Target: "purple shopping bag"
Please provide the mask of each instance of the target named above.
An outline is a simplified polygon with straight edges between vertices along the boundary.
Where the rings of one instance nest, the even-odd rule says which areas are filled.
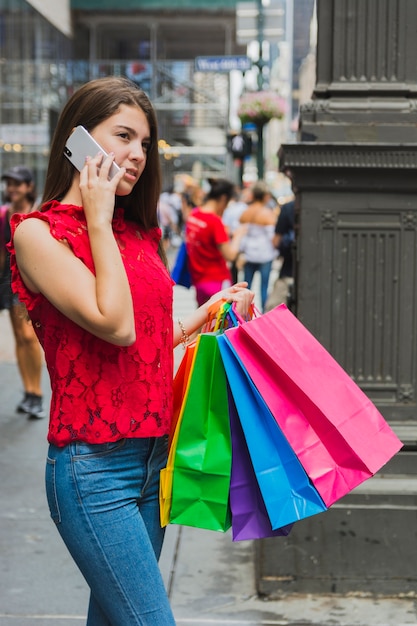
[[[232,442],[232,462],[230,488],[230,506],[232,514],[232,533],[233,541],[249,540],[263,538],[288,535],[292,527],[293,523],[273,531],[255,474],[250,456],[232,395],[229,388],[228,392],[230,425]]]

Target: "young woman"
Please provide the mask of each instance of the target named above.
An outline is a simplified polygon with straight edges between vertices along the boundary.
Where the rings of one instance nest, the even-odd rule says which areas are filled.
[[[275,211],[267,206],[267,199],[270,194],[268,187],[263,181],[259,181],[251,187],[252,197],[247,208],[240,216],[240,222],[247,226],[247,232],[241,246],[242,251],[245,258],[244,277],[250,288],[255,273],[259,271],[261,282],[260,289],[261,307],[264,312],[268,294],[269,280],[273,261],[277,255],[277,251],[273,243],[274,229],[277,217]]]
[[[157,218],[157,204],[160,193],[160,177],[156,117],[146,94],[124,78],[108,77],[87,83],[72,96],[62,113],[53,139],[41,211],[12,220],[13,239],[11,253],[14,288],[25,303],[44,349],[51,380],[52,394],[48,439],[50,443],[46,471],[46,487],[51,516],[91,590],[87,625],[92,626],[171,626],[174,621],[157,563],[164,535],[159,523],[158,489],[160,469],[165,466],[172,408],[173,348],[204,324],[207,314],[207,304],[182,321],[172,322],[172,283],[166,265]],[[75,126],[83,125],[108,155],[105,159],[101,153],[88,156],[80,174],[64,156],[64,145]],[[238,310],[246,313],[254,295],[241,283],[215,295],[237,303]],[[113,159],[121,169],[110,181],[108,175]]]
[[[16,408],[17,412],[26,414],[29,418],[40,419],[46,416],[43,404],[41,384],[42,366],[42,351],[25,307],[13,292],[11,286],[11,277],[10,260],[6,245],[10,238],[10,218],[16,213],[29,213],[34,210],[36,195],[33,173],[26,166],[18,165],[9,169],[2,175],[2,179],[5,183],[5,196],[6,204],[0,207],[0,310],[5,309],[9,311],[11,325],[15,342],[16,361],[22,382],[24,394],[22,399]]]
[[[233,262],[239,254],[239,244],[241,239],[246,231],[246,227],[238,226],[231,239],[222,220],[222,216],[235,191],[233,184],[225,179],[209,179],[210,188],[202,205],[194,209],[189,215],[186,223],[185,238],[190,273],[193,284],[196,290],[196,297],[198,305],[203,305],[214,293],[227,286],[231,286],[232,276],[228,262]]]

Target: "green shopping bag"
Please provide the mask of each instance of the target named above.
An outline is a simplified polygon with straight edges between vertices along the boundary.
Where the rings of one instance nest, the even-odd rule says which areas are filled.
[[[219,531],[226,531],[231,525],[231,514],[229,504],[229,496],[231,465],[231,441],[226,378],[215,333],[207,333],[198,336],[192,371],[184,403],[174,458],[170,523],[178,524]]]
[[[160,521],[161,527],[165,527],[169,522],[172,498],[173,467],[174,467],[175,454],[179,431],[182,418],[182,409],[187,393],[189,380],[193,367],[194,363],[195,341],[191,344],[187,345],[184,355],[174,379],[173,390],[174,401],[173,404],[173,418],[169,442],[167,463],[165,468],[160,471],[159,498],[160,508]]]

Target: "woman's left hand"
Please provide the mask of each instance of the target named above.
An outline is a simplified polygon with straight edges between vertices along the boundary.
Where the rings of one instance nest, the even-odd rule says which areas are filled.
[[[248,282],[239,282],[214,294],[207,303],[209,305],[221,299],[223,299],[229,302],[236,302],[236,309],[238,314],[245,319],[248,315],[255,296],[254,292],[253,292],[247,288]]]
[[[196,331],[200,332],[201,327],[207,322],[210,306],[221,300],[229,302],[236,302],[236,313],[244,319],[250,319],[252,315],[251,306],[254,299],[254,293],[247,288],[247,282],[239,282],[214,294],[206,303],[202,305],[180,323],[174,323],[174,348],[181,342]]]

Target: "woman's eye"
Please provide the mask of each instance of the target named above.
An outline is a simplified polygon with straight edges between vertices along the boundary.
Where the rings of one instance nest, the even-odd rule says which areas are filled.
[[[124,133],[119,133],[119,137],[123,138],[124,139],[128,139],[129,137],[128,133],[126,132],[122,132]]]
[[[151,147],[151,143],[149,142],[143,142],[142,145],[144,152],[148,152],[149,151]]]

